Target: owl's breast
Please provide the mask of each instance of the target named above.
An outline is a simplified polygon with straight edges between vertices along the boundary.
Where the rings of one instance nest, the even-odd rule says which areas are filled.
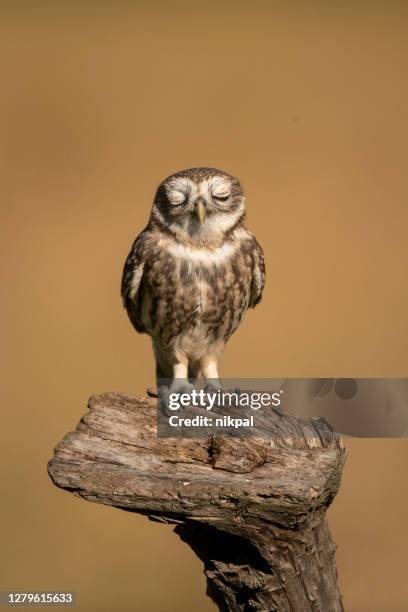
[[[169,248],[157,252],[145,268],[143,287],[142,320],[144,324],[154,337],[164,340],[168,340],[182,334],[204,334],[210,337],[228,336],[235,330],[248,306],[252,271],[250,257],[234,244],[227,243],[217,249],[191,249],[183,245],[174,244]]]

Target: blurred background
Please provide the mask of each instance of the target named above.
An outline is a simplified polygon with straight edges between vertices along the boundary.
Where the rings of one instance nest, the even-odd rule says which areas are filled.
[[[142,394],[153,381],[153,360],[148,337],[135,334],[121,307],[119,289],[122,266],[132,241],[146,223],[156,186],[164,177],[181,168],[200,165],[220,167],[239,177],[247,193],[249,225],[265,249],[268,277],[263,304],[249,315],[227,347],[220,372],[226,377],[407,377],[408,363],[407,321],[408,71],[408,6],[402,2],[205,2],[36,2],[0,3],[0,200],[2,212],[1,268],[2,287],[1,320],[3,324],[0,529],[1,533],[0,589],[74,589],[77,593],[78,611],[206,612],[215,609],[206,595],[201,563],[168,527],[151,523],[145,518],[80,500],[52,486],[45,469],[55,444],[78,423],[90,394],[111,390]],[[406,525],[408,440],[350,440],[342,487],[328,517],[336,544],[339,579],[347,612],[402,612],[408,609],[406,562],[408,539]]]

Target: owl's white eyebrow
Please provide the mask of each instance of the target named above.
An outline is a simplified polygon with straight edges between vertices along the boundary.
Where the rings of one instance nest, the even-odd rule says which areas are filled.
[[[183,193],[187,194],[191,191],[192,187],[192,186],[191,182],[187,179],[183,178],[184,179],[179,179],[175,178],[177,179],[172,179],[166,186],[166,188],[167,192],[174,191],[179,191]]]
[[[209,188],[212,194],[215,195],[221,195],[219,196],[229,195],[231,190],[231,186],[227,180],[220,178],[216,178],[216,179],[210,182],[209,184]]]

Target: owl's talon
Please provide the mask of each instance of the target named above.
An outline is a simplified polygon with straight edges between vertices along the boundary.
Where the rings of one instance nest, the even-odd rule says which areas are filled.
[[[185,393],[189,394],[194,389],[194,385],[184,380],[175,380],[168,389],[169,393],[174,393],[181,394]]]
[[[159,386],[157,390],[157,397],[161,399],[167,399],[170,391],[168,386]]]
[[[170,393],[169,388],[165,386],[162,386],[157,389],[157,397],[159,401],[159,409],[162,413],[163,415],[168,416],[173,412],[169,409],[169,397]]]
[[[214,393],[218,391],[223,391],[223,388],[221,382],[213,383],[215,382],[207,382],[207,383],[204,387],[204,391],[207,393]]]

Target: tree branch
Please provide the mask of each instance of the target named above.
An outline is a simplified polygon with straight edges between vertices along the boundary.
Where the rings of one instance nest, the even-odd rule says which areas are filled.
[[[107,393],[90,398],[88,412],[81,420],[76,431],[68,434],[58,445],[48,467],[49,474],[56,485],[88,500],[147,515],[153,520],[176,524],[176,533],[189,544],[204,563],[208,594],[217,604],[221,611],[338,612],[343,610],[338,588],[334,554],[335,550],[324,515],[338,489],[346,452],[342,444],[323,420],[305,420],[290,416],[274,416],[268,427],[268,439],[215,437],[190,439],[156,438],[156,401],[147,397],[135,397],[117,393]]]

